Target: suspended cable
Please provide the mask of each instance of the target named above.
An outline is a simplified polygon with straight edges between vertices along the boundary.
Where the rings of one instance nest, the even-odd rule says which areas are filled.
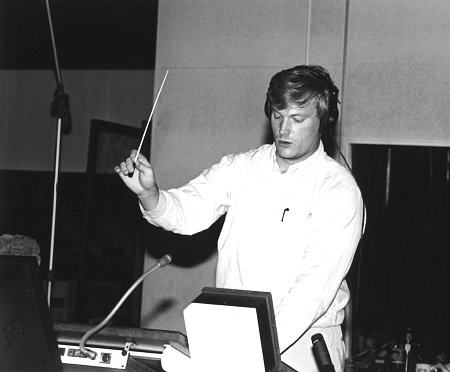
[[[57,54],[56,45],[53,27],[51,13],[49,4],[49,0],[46,0],[46,5],[50,31],[52,44],[52,48],[54,56],[55,68],[56,76],[58,84],[62,84],[62,79],[59,67],[58,57]]]
[[[65,94],[60,71],[51,14],[48,0],[46,0],[46,5],[53,51],[55,66],[55,73],[57,82],[57,86],[54,92],[50,112],[51,117],[57,118],[57,131],[56,140],[55,163],[54,175],[53,198],[52,218],[50,248],[48,268],[48,272],[47,299],[49,307],[51,306],[52,283],[54,279],[53,265],[55,240],[56,218],[57,199],[58,179],[60,163],[60,155],[61,133],[68,134],[71,130],[71,118],[69,106],[69,98],[67,94]]]

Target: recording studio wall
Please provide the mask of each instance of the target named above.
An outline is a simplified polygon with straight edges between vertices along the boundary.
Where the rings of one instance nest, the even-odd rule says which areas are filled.
[[[69,98],[72,120],[72,133],[61,136],[61,151],[60,168],[61,172],[86,172],[90,126],[91,119],[95,118],[141,127],[142,120],[147,118],[153,99],[153,70],[63,70],[64,86]],[[53,72],[49,70],[0,70],[0,145],[0,169],[43,171],[53,171],[55,164],[55,153],[57,133],[57,120],[50,116],[50,105],[55,87]]]
[[[227,153],[260,145],[265,137],[264,100],[269,78],[280,69],[307,61],[327,66],[342,93],[341,121],[339,125],[340,144],[345,155],[351,161],[350,144],[361,142],[391,142],[418,144],[449,144],[450,134],[445,115],[450,58],[445,35],[450,33],[447,20],[450,9],[448,2],[440,0],[425,3],[420,0],[393,2],[383,0],[371,1],[283,1],[213,2],[172,0],[160,3],[155,79],[155,92],[159,86],[166,70],[170,68],[166,89],[156,113],[152,139],[152,159],[162,187],[179,186]],[[185,326],[179,312],[198,292],[199,288],[214,281],[214,257],[191,268],[170,267],[161,278],[154,278],[143,286],[142,320],[144,326],[181,329]],[[157,302],[166,296],[178,298],[176,306],[157,319],[146,316]],[[308,2],[311,9],[309,56],[306,56],[306,34],[308,30]],[[147,257],[147,264],[152,263],[153,257]]]

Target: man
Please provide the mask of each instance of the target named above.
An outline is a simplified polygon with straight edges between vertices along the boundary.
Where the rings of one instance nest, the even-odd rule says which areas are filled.
[[[311,348],[311,335],[321,333],[326,341],[335,369],[342,372],[344,364],[344,348],[341,329],[345,307],[349,299],[349,290],[344,279],[349,269],[362,232],[363,218],[363,201],[356,183],[351,174],[324,152],[321,135],[330,131],[338,117],[338,90],[326,70],[319,66],[306,66],[302,65],[278,72],[272,77],[266,97],[265,112],[271,123],[274,142],[244,153],[228,155],[183,187],[166,191],[158,189],[151,164],[141,154],[134,165],[135,151],[115,169],[125,183],[138,197],[144,217],[151,223],[171,231],[183,234],[193,234],[207,228],[222,215],[227,214],[218,242],[218,258],[215,283],[219,287],[271,292],[274,304],[279,341],[283,362],[301,372],[318,370]],[[127,177],[136,169],[132,177]]]

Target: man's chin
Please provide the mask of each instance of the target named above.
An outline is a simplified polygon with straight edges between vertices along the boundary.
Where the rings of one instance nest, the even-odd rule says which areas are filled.
[[[291,155],[284,152],[277,152],[277,157],[281,160],[286,161],[290,161],[292,160],[292,156]]]
[[[288,151],[281,149],[281,152],[279,148],[277,151],[277,156],[281,158],[281,159],[288,160],[292,159],[293,156],[291,151]]]

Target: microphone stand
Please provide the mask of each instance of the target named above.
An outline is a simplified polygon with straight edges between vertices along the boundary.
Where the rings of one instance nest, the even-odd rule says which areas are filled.
[[[53,197],[52,220],[51,233],[50,250],[48,271],[47,300],[50,309],[51,303],[52,283],[54,279],[53,266],[54,245],[55,235],[56,214],[57,196],[57,190],[59,169],[60,151],[61,125],[61,118],[58,118],[57,123],[57,132],[56,145],[55,164],[54,176]]]
[[[68,95],[64,93],[61,75],[58,62],[55,40],[49,4],[49,0],[46,0],[46,4],[50,30],[54,55],[57,86],[54,92],[53,100],[51,104],[51,117],[57,117],[57,123],[56,147],[55,156],[54,182],[53,191],[53,199],[52,218],[51,235],[49,261],[48,271],[47,300],[50,309],[51,303],[52,283],[54,279],[53,266],[56,217],[57,193],[60,157],[61,132],[68,133],[71,131],[71,122]]]

